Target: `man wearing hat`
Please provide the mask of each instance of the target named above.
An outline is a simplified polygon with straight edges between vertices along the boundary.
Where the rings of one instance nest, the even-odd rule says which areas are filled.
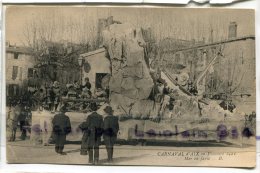
[[[98,164],[99,158],[99,146],[101,143],[101,138],[103,130],[103,117],[96,112],[97,111],[97,107],[96,103],[91,103],[90,106],[92,111],[93,111],[87,118],[86,123],[86,127],[88,127],[88,138],[87,143],[89,154],[89,163],[91,163],[92,164],[94,160],[94,164]],[[94,158],[93,155],[93,151],[94,153]]]
[[[68,111],[67,110],[65,106],[62,106],[60,109],[60,113],[56,114],[53,119],[52,121],[53,127],[53,131],[55,138],[55,149],[56,153],[63,155],[65,155],[67,154],[63,152],[65,141],[66,143],[66,135],[70,133],[71,131],[71,125],[69,117],[66,115],[64,114]]]
[[[108,158],[108,162],[112,162],[113,160],[113,150],[114,142],[115,144],[117,138],[117,134],[119,130],[118,117],[117,117],[113,115],[113,111],[111,107],[110,106],[106,106],[104,110],[107,115],[104,119],[104,131],[103,136],[106,147]]]

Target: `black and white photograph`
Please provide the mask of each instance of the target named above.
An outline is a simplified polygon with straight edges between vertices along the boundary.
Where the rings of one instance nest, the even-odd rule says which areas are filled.
[[[119,165],[154,166],[173,166],[228,167],[252,168],[256,166],[256,98],[255,11],[250,9],[198,8],[182,8],[162,6],[82,6],[7,5],[5,12],[5,73],[6,109],[6,155],[8,164],[46,164],[115,166]]]

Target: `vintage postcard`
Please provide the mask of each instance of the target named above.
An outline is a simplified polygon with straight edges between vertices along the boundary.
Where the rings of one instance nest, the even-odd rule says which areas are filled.
[[[256,167],[256,126],[255,22],[254,10],[244,9],[206,9],[138,6],[134,7],[118,6],[21,6],[5,6],[5,60],[6,92],[6,146],[8,163],[38,163],[61,164],[103,165],[189,166],[238,167]]]

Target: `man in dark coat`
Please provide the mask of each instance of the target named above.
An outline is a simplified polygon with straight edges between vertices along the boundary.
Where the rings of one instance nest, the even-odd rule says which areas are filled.
[[[27,129],[30,133],[30,127],[32,115],[30,110],[28,106],[27,105],[23,105],[22,108],[21,112],[19,116],[20,130],[22,132],[20,138],[21,140],[25,140],[27,137]]]
[[[102,116],[97,113],[97,106],[95,103],[91,103],[90,107],[94,112],[90,114],[87,118],[86,125],[88,128],[88,140],[87,144],[89,153],[89,163],[93,163],[94,160],[94,164],[97,164],[99,160],[99,146],[101,142],[101,138],[103,130],[103,120]],[[94,151],[94,159],[93,156],[93,149]]]
[[[119,128],[118,117],[117,117],[113,115],[113,111],[111,107],[109,106],[107,106],[104,110],[107,115],[104,119],[104,131],[103,136],[106,147],[108,158],[108,162],[112,162],[113,160],[113,147],[115,143],[117,138],[117,134],[119,130]]]
[[[55,138],[55,151],[59,154],[65,155],[67,154],[63,152],[65,141],[66,143],[66,135],[70,133],[71,131],[71,125],[69,117],[65,115],[65,114],[67,110],[65,106],[64,106],[60,108],[60,113],[59,113],[55,115],[52,121],[53,127],[53,131]]]

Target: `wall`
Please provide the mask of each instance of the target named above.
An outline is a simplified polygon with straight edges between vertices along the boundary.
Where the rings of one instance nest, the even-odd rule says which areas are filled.
[[[88,77],[90,81],[91,85],[92,83],[91,91],[94,92],[95,86],[96,73],[106,73],[110,74],[111,73],[110,62],[108,58],[106,58],[105,54],[106,54],[105,51],[101,52],[85,57],[85,61],[88,61],[89,65],[90,63],[91,69],[89,73],[86,73],[83,68],[83,84],[85,81],[84,82],[85,77]]]

